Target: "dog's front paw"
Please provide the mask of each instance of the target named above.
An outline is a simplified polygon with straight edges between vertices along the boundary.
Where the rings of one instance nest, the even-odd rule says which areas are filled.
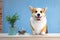
[[[33,35],[35,35],[36,34],[34,30],[32,34]]]
[[[32,33],[32,35],[35,35],[35,33]]]
[[[45,32],[41,32],[42,35],[47,34]]]

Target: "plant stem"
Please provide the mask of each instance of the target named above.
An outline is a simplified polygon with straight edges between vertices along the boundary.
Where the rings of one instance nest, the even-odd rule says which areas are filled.
[[[11,27],[14,28],[14,24],[11,24]]]

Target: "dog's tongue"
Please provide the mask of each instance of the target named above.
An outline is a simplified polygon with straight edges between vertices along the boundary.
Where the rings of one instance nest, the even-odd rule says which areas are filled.
[[[35,18],[37,19],[35,20],[40,21],[41,16],[40,18],[39,16]]]
[[[40,19],[38,16],[37,20],[39,21]]]

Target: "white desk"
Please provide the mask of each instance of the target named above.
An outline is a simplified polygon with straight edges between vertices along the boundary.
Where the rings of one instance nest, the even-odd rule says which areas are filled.
[[[60,34],[52,34],[40,35],[9,35],[6,33],[0,33],[0,40],[60,40]]]

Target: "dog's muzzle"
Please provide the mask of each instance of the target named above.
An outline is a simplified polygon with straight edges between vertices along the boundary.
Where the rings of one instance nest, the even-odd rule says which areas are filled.
[[[40,14],[37,14],[37,16],[35,16],[36,20],[39,21],[41,20]]]
[[[38,18],[40,15],[41,14],[37,14]]]

